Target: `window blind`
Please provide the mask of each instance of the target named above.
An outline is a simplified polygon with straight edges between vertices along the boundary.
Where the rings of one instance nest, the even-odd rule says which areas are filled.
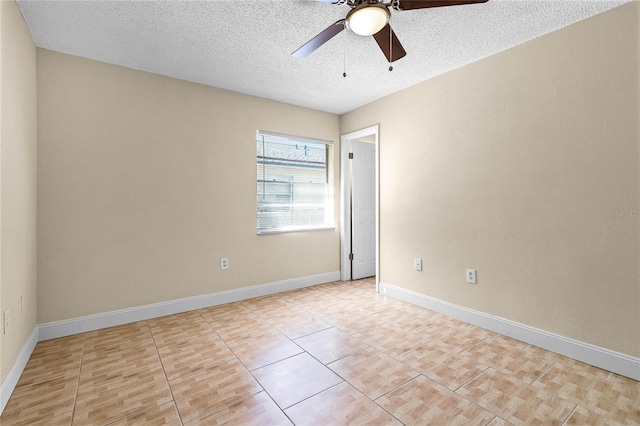
[[[257,234],[313,229],[331,226],[332,211],[329,180],[329,159],[330,145],[322,141],[259,131],[256,139],[257,162]]]

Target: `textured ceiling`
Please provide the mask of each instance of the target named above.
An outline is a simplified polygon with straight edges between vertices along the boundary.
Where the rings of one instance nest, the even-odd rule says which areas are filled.
[[[546,1],[494,0],[482,4],[408,11],[392,11],[391,24],[407,52],[406,57],[394,63],[393,71],[389,72],[386,60],[372,37],[363,37],[344,31],[305,59],[291,58],[291,53],[329,25],[345,16],[350,7],[307,0],[122,1],[22,1],[18,3],[37,46],[74,55],[338,114],[344,113],[384,96],[461,66],[509,48],[620,5],[627,1],[563,0]],[[341,76],[346,63],[347,79]]]

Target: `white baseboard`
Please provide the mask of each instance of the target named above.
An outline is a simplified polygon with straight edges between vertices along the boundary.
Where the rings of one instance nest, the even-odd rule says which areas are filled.
[[[33,351],[38,341],[38,326],[36,325],[23,346],[4,380],[0,386],[0,415],[1,415],[9,400],[18,382],[23,371],[26,366]]]
[[[184,312],[281,292],[340,280],[340,271],[327,273],[285,280],[266,284],[253,286],[164,302],[65,320],[47,323],[39,325],[39,340],[42,341],[105,328]]]
[[[413,304],[478,326],[548,350],[636,380],[640,380],[640,358],[631,356],[552,333],[512,321],[424,295],[381,282],[379,292],[387,295]]]
[[[129,323],[208,307],[267,295],[340,280],[340,271],[303,277],[204,295],[120,310],[66,320],[37,325],[27,340],[0,387],[0,416],[11,396],[38,341],[42,341]]]

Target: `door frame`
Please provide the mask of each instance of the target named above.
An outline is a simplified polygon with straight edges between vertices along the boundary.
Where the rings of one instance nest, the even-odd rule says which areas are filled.
[[[348,281],[351,276],[351,264],[349,257],[351,242],[351,169],[349,161],[350,141],[359,139],[369,136],[374,136],[375,150],[375,223],[376,280],[376,291],[379,292],[380,268],[379,220],[380,209],[379,206],[379,125],[377,124],[372,126],[342,135],[341,138],[341,162],[340,185],[340,227],[341,249],[341,281]]]

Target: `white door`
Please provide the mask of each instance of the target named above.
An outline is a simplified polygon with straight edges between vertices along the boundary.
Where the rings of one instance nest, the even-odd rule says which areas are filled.
[[[357,279],[374,276],[376,272],[376,229],[375,206],[375,143],[351,141],[353,157],[352,161],[352,200],[351,204],[352,214],[352,238],[351,254],[353,254],[352,267],[352,279]]]

